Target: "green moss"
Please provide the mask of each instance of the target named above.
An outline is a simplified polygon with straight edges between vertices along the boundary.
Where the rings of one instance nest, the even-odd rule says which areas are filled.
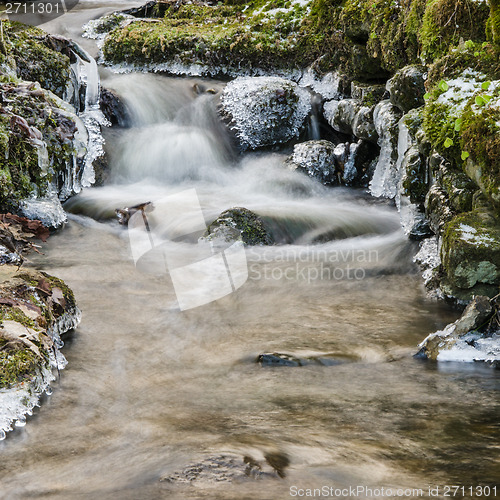
[[[32,319],[25,315],[23,311],[17,307],[0,306],[0,322],[3,320],[8,320],[15,321],[27,327],[34,328],[36,323]]]
[[[67,85],[70,80],[70,61],[67,56],[53,50],[44,45],[45,32],[39,28],[27,26],[17,22],[3,22],[4,37],[7,49],[14,59],[16,64],[16,69],[18,77],[26,81],[39,82],[43,88],[50,90],[60,97],[64,95]]]
[[[7,348],[5,340],[0,339],[0,388],[9,388],[16,384],[32,379],[39,369],[40,359],[34,352],[27,348]]]
[[[486,105],[478,108],[471,100],[465,108],[463,116],[464,126],[461,138],[461,146],[463,150],[469,152],[470,156],[467,168],[483,191],[494,204],[500,213],[500,210],[500,105],[492,106]],[[497,89],[493,94],[499,99],[500,93]]]
[[[273,243],[273,239],[266,227],[262,219],[255,213],[245,208],[238,207],[225,210],[214,222],[212,222],[203,236],[208,239],[217,238],[222,238],[228,241],[233,241],[239,232],[242,241],[246,245],[268,245]]]
[[[482,210],[475,210],[454,217],[445,227],[441,249],[441,259],[449,283],[456,287],[463,289],[470,289],[478,284],[498,286],[500,282],[500,226],[497,220],[491,212]]]
[[[488,24],[489,38],[496,46],[500,46],[500,0],[489,0],[490,10],[490,16],[488,20]]]
[[[486,23],[489,16],[489,9],[486,3],[469,0],[431,0],[427,5],[423,18],[423,23],[420,32],[420,41],[424,60],[433,61],[447,53],[450,47],[457,46],[460,40],[484,41],[486,37]]]

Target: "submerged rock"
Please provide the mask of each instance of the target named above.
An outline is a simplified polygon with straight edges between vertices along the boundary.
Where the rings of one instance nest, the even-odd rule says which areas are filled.
[[[317,355],[299,356],[294,354],[274,352],[272,353],[266,353],[260,354],[255,361],[265,367],[298,367],[310,365],[330,366],[334,366],[345,363],[353,360],[346,357],[341,357],[337,355],[329,354]]]
[[[245,245],[272,245],[274,242],[274,238],[267,228],[262,218],[253,212],[245,208],[239,207],[235,207],[222,212],[218,218],[208,226],[203,238],[209,241],[221,240],[227,242],[232,242],[241,239]]]
[[[277,477],[282,478],[286,478],[286,470],[290,463],[288,456],[285,453],[277,451],[263,452],[263,456],[256,459],[249,455],[240,455],[233,453],[225,453],[218,455],[208,457],[188,466],[183,470],[163,477],[160,481],[167,483],[180,483],[201,485],[205,484],[227,482],[239,482],[247,480],[251,480]]]
[[[23,425],[26,414],[31,414],[33,407],[37,405],[41,394],[46,390],[53,379],[52,368],[62,369],[66,364],[65,358],[59,351],[63,344],[60,336],[78,325],[81,315],[72,292],[63,281],[45,273],[26,269],[19,270],[14,266],[1,266],[0,272],[0,439],[4,438],[6,432],[12,429],[12,424],[16,421]]]
[[[459,319],[455,322],[446,326],[444,330],[431,334],[419,345],[420,350],[415,356],[440,361],[488,361],[496,364],[500,359],[500,340],[498,303],[485,296],[477,296],[469,304]]]
[[[311,109],[311,97],[308,91],[300,87],[293,82],[277,77],[240,77],[228,83],[222,93],[221,100],[221,113],[239,140],[243,149],[253,149],[285,143],[297,137],[302,129],[306,118]]]

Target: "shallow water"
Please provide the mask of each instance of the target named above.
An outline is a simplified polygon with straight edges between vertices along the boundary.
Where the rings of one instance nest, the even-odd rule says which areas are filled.
[[[83,316],[81,326],[67,337],[64,353],[69,362],[54,390],[24,428],[13,431],[0,445],[1,498],[72,498],[129,499],[145,498],[288,499],[293,489],[330,487],[419,488],[427,498],[429,486],[439,486],[442,499],[445,485],[500,485],[500,413],[498,372],[481,365],[446,363],[437,365],[412,359],[419,341],[457,317],[457,312],[428,300],[411,259],[417,248],[401,232],[398,214],[390,204],[376,201],[362,192],[341,188],[327,189],[282,165],[283,152],[236,156],[230,140],[215,120],[216,97],[195,95],[191,87],[196,83],[220,89],[223,83],[139,74],[112,76],[104,74],[104,84],[116,89],[133,109],[134,129],[106,131],[112,171],[107,186],[86,190],[67,204],[71,221],[44,246],[45,256],[34,256],[32,265],[65,279],[75,292]],[[207,223],[231,206],[246,206],[266,218],[281,246],[247,249],[249,277],[242,287],[218,301],[180,312],[169,274],[147,261],[136,269],[132,259],[127,231],[113,219],[114,209],[150,200],[156,204],[151,218],[165,233],[182,232],[189,219],[169,220],[161,200],[195,187]],[[250,457],[264,465],[262,477],[217,482],[212,476],[191,483],[160,481],[192,465],[225,454]],[[330,366],[264,367],[254,361],[264,352],[290,353],[304,359],[313,356],[333,360]],[[105,10],[102,3],[83,3],[83,10],[73,13],[65,29],[77,38],[79,24]],[[263,460],[269,452],[285,454],[291,463],[280,479]],[[182,259],[196,243],[176,240],[171,251]],[[383,498],[362,489],[356,498]]]

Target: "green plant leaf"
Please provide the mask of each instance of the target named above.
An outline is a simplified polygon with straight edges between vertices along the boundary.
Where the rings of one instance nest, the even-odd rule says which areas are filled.
[[[489,86],[490,88],[491,82],[492,81],[486,81],[482,83],[481,88],[484,90],[488,90]]]
[[[479,95],[475,97],[475,104],[478,106],[482,106],[486,104],[486,102],[483,98],[483,97]]]
[[[475,51],[474,54],[475,57],[479,57],[480,53],[479,51]]]
[[[427,93],[424,94],[423,99],[426,100],[430,99],[431,95],[431,94],[427,92]]]
[[[462,151],[461,155],[461,159],[464,161],[469,157],[469,153],[465,151]]]
[[[458,118],[455,120],[454,129],[457,133],[458,132],[461,130],[462,119],[460,118]]]
[[[468,49],[470,49],[474,47],[474,42],[473,44],[472,40],[467,40],[464,45]]]
[[[452,146],[453,144],[453,140],[451,138],[447,137],[444,142],[444,144],[443,144],[445,148],[448,148]]]
[[[439,88],[444,92],[445,92],[449,89],[449,85],[443,80],[441,80],[439,84]]]
[[[489,103],[491,101],[492,97],[491,95],[485,94],[483,96],[482,94],[483,101],[484,99],[485,103]]]

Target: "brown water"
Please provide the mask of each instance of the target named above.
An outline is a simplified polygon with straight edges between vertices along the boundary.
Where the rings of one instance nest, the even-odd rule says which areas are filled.
[[[0,445],[0,498],[109,499],[203,498],[210,499],[286,499],[298,488],[347,487],[393,488],[393,499],[397,488],[422,489],[422,497],[430,498],[427,488],[439,486],[439,498],[444,498],[444,485],[496,485],[500,497],[500,373],[480,365],[446,363],[438,365],[412,359],[418,343],[429,333],[456,319],[458,313],[426,299],[420,278],[410,261],[416,249],[399,230],[399,217],[394,208],[350,189],[324,189],[305,177],[282,168],[280,155],[270,154],[233,159],[223,132],[214,123],[214,103],[191,93],[192,80],[146,75],[105,76],[137,113],[132,131],[108,131],[107,140],[113,170],[109,186],[86,191],[67,206],[74,213],[65,229],[50,238],[43,257],[34,257],[34,265],[66,280],[74,290],[83,315],[81,326],[67,337],[63,351],[69,362],[54,389],[24,428],[14,430]],[[246,206],[274,219],[276,235],[293,243],[266,250],[247,249],[250,278],[237,292],[198,308],[181,312],[168,274],[137,269],[131,259],[127,231],[106,217],[114,208],[164,196],[195,186],[207,221],[230,206]],[[249,456],[261,463],[265,473],[256,478],[239,475],[235,481],[216,481],[223,476],[209,473],[192,482],[160,481],[208,459],[230,454],[235,457]],[[286,352],[302,358],[317,356],[335,361],[330,366],[264,367],[254,361],[264,352]],[[103,3],[87,3],[69,19],[66,29],[76,37],[79,25],[104,10]],[[290,459],[285,478],[279,478],[263,459],[267,453],[280,453]],[[341,230],[344,239],[312,246],[316,236]],[[388,498],[379,491],[360,491],[357,496],[341,493],[342,498]],[[348,277],[347,266],[358,270],[357,280]],[[351,250],[350,258],[339,259],[339,253]],[[149,95],[141,109],[141,91]],[[371,256],[363,263],[351,256]],[[177,250],[181,255],[187,246],[180,244]]]

